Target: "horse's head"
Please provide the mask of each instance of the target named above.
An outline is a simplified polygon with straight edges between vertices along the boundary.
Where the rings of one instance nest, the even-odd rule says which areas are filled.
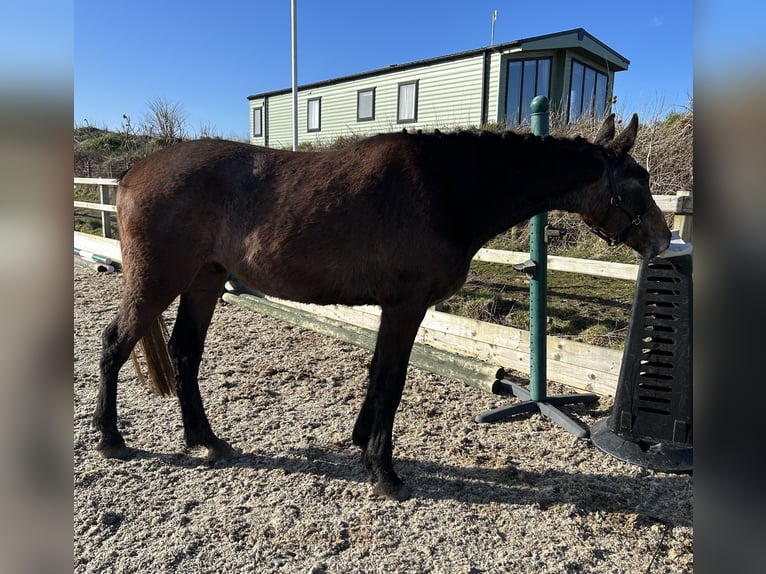
[[[593,142],[604,149],[605,171],[589,213],[583,215],[583,219],[595,233],[613,245],[624,243],[646,258],[652,258],[666,249],[669,245],[671,234],[661,211],[652,198],[649,185],[649,173],[628,154],[634,144],[638,129],[638,117],[634,114],[628,126],[615,137],[614,114],[611,114],[604,122]]]

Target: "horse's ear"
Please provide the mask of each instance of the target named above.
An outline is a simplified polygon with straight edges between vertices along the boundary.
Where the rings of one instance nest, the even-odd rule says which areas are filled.
[[[634,113],[627,127],[621,131],[619,135],[607,146],[623,155],[628,153],[633,146],[637,137],[639,121],[637,114]]]
[[[615,114],[611,113],[604,121],[593,141],[596,145],[605,145],[613,140],[615,136]]]

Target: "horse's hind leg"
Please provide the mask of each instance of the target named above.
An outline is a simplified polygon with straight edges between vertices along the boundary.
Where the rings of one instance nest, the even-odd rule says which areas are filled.
[[[225,269],[213,264],[208,264],[200,270],[190,287],[181,295],[177,319],[169,343],[169,350],[176,372],[176,385],[183,418],[185,440],[188,447],[203,446],[208,449],[208,460],[218,460],[233,456],[238,453],[226,442],[216,437],[211,428],[205,413],[198,385],[198,373],[206,335],[214,310],[227,276]]]
[[[172,299],[139,307],[131,306],[128,286],[116,317],[103,331],[102,340],[102,351],[100,363],[100,383],[93,420],[95,428],[101,432],[101,438],[97,446],[102,455],[109,458],[127,458],[131,453],[117,427],[117,413],[116,404],[118,375],[121,368],[129,358],[131,352],[143,333],[146,326],[164,310]]]
[[[117,427],[117,387],[119,371],[130,356],[131,352],[150,324],[158,318],[180,292],[184,285],[192,281],[194,269],[190,267],[181,269],[175,268],[171,274],[162,272],[171,267],[158,264],[149,266],[146,259],[134,254],[131,263],[125,269],[123,294],[116,317],[104,330],[102,338],[102,351],[100,363],[100,383],[93,420],[94,425],[101,433],[101,438],[97,446],[102,455],[109,458],[127,458],[131,453]],[[127,235],[123,239],[123,246],[129,242]]]
[[[129,357],[130,353],[138,339],[120,334],[121,315],[119,314],[105,329],[102,336],[102,355],[100,363],[100,378],[99,391],[93,419],[94,426],[101,432],[101,438],[97,446],[102,455],[109,458],[126,458],[131,453],[117,427],[116,396],[119,370]]]
[[[392,459],[392,436],[395,413],[400,401],[404,386],[408,361],[417,331],[427,308],[416,306],[411,308],[399,307],[383,307],[375,352],[370,368],[370,378],[367,393],[354,428],[352,441],[363,449],[362,459],[375,484],[373,493],[388,498],[403,500],[409,497],[409,491],[394,471]]]

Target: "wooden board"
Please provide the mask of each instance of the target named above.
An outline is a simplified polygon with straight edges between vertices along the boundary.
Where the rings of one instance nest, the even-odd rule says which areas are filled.
[[[115,261],[121,262],[122,260],[119,240],[100,237],[75,231],[74,234],[74,247],[100,255],[103,255]]]
[[[86,178],[74,177],[74,184],[87,185],[106,185],[115,186],[119,185],[119,180],[112,178]]]
[[[549,255],[547,259],[548,270],[559,271],[635,281],[638,276],[638,265],[566,257]],[[529,253],[513,251],[481,248],[472,260],[511,265],[522,263],[529,259]]]
[[[692,196],[689,191],[679,191],[672,195],[652,195],[655,202],[664,213],[683,214],[693,214],[693,205]]]
[[[116,213],[117,210],[115,205],[88,202],[80,201],[74,201],[73,203],[75,208],[79,208],[90,209],[98,211]]]

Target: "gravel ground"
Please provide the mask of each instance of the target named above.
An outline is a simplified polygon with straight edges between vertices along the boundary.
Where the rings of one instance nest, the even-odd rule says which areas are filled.
[[[244,452],[239,458],[210,465],[203,460],[204,452],[183,447],[180,412],[175,399],[157,399],[140,385],[130,362],[121,371],[118,400],[120,428],[137,455],[129,461],[105,460],[94,449],[98,437],[90,424],[97,388],[101,330],[114,315],[123,277],[74,268],[74,572],[151,572],[448,573],[628,573],[693,571],[692,478],[643,470],[605,455],[586,440],[575,439],[537,414],[483,426],[472,422],[475,414],[508,401],[412,367],[395,424],[395,466],[414,494],[403,504],[374,498],[350,435],[364,393],[368,352],[230,305],[219,305],[208,336],[199,385],[215,432]],[[611,401],[605,398],[595,406],[573,407],[572,412],[587,425],[610,413]]]

